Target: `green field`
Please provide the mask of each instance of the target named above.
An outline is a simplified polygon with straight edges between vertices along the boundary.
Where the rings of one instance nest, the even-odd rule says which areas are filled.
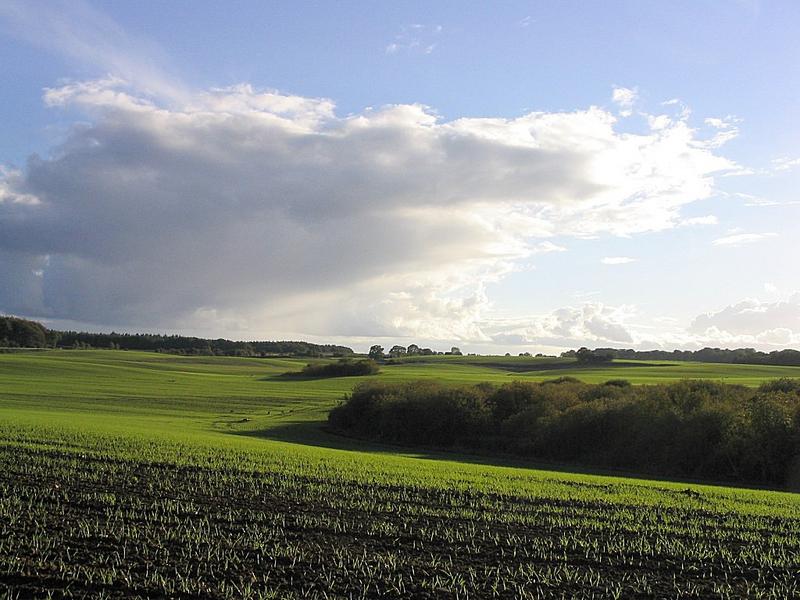
[[[786,493],[517,468],[492,463],[488,458],[407,451],[338,437],[321,430],[328,412],[360,378],[308,380],[280,377],[305,365],[305,360],[190,357],[118,351],[52,351],[0,355],[0,597],[338,598],[377,597],[432,598],[650,597],[787,598],[800,596],[800,496]],[[753,386],[767,379],[800,376],[800,368],[696,363],[638,363],[600,368],[550,368],[541,359],[439,358],[386,366],[377,377],[390,381],[428,378],[451,383],[549,379],[567,374],[594,383],[617,377],[644,384],[698,376]]]

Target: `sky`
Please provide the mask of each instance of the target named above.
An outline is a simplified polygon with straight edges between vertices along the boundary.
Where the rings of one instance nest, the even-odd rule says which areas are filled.
[[[299,339],[345,343],[357,349],[400,343],[484,353],[557,352],[582,346],[651,349],[719,347],[800,348],[800,268],[795,247],[800,228],[800,7],[797,1],[555,2],[169,2],[0,1],[0,312],[37,319],[53,327],[99,331],[154,331],[239,339]]]

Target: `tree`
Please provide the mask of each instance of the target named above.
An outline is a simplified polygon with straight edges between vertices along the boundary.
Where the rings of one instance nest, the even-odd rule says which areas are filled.
[[[407,355],[416,355],[420,354],[420,347],[417,345],[412,343],[407,347],[406,351]]]
[[[15,347],[44,347],[48,340],[48,330],[38,322],[12,317],[0,316],[0,345]]]
[[[599,350],[592,351],[585,347],[582,347],[574,354],[578,362],[584,364],[594,364],[611,362],[613,359],[613,353],[607,351]]]
[[[378,344],[371,346],[368,355],[371,359],[376,360],[384,358],[384,348]]]
[[[395,358],[406,354],[406,348],[400,345],[395,345],[390,349],[389,354],[390,357]]]
[[[450,354],[455,355],[462,355],[462,354],[461,350],[457,347],[455,347],[455,346],[451,348]]]

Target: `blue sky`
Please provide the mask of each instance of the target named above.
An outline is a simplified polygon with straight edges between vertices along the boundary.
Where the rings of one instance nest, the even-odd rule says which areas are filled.
[[[0,124],[0,165],[0,310],[61,324],[95,329],[164,330],[242,338],[296,337],[341,340],[360,348],[375,340],[462,346],[477,351],[553,351],[578,345],[640,347],[754,346],[765,349],[800,345],[800,299],[794,247],[800,213],[800,40],[800,3],[784,2],[299,3],[0,2]]]

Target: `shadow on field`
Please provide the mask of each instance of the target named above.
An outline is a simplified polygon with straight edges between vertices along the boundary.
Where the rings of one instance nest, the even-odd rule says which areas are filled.
[[[296,382],[310,381],[322,379],[321,377],[315,377],[303,375],[301,371],[291,372],[287,372],[278,374],[270,374],[258,379],[261,381],[298,381]]]
[[[433,460],[439,460],[478,465],[535,469],[562,473],[619,476],[648,479],[647,475],[609,469],[586,467],[538,461],[507,455],[490,455],[463,453],[453,450],[414,447],[375,442],[336,433],[327,428],[327,423],[323,421],[300,421],[287,423],[262,430],[242,431],[231,431],[229,434],[279,441],[329,449],[389,454]]]
[[[448,461],[474,465],[532,469],[551,472],[578,475],[592,475],[627,478],[653,481],[767,490],[790,491],[800,491],[800,474],[798,478],[797,487],[777,488],[752,483],[719,481],[689,478],[676,478],[663,475],[592,466],[549,462],[510,455],[461,453],[457,450],[450,450],[414,447],[375,442],[343,435],[328,429],[325,421],[298,421],[275,426],[264,430],[244,431],[230,431],[229,434],[300,444],[315,447],[337,450],[377,453],[441,461]]]
[[[508,371],[514,373],[521,373],[551,371],[576,371],[591,370],[599,368],[607,369],[618,368],[647,367],[674,367],[675,365],[668,363],[652,363],[632,362],[616,360],[609,363],[587,364],[572,362],[562,363],[520,364],[501,362],[464,363],[474,366],[479,366],[498,369]]]
[[[377,452],[396,453],[400,452],[420,454],[414,450],[406,447],[383,444],[337,434],[327,429],[327,424],[323,421],[309,421],[289,422],[277,425],[261,430],[239,431],[230,431],[229,434],[286,442],[331,449]]]

